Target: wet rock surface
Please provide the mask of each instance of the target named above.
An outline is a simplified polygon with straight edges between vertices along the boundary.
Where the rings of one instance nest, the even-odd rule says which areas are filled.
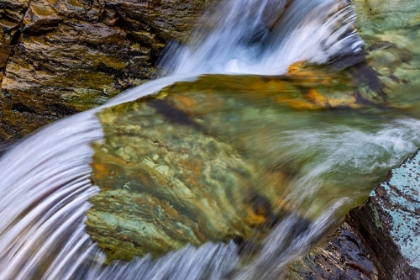
[[[305,128],[321,129],[341,122],[364,123],[354,112],[358,110],[367,114],[378,109],[373,106],[357,102],[356,89],[349,74],[332,71],[327,67],[296,64],[291,67],[288,75],[274,77],[210,75],[201,76],[194,81],[178,82],[164,88],[158,93],[102,110],[97,115],[104,129],[104,142],[94,144],[95,153],[92,164],[92,182],[101,188],[101,192],[90,199],[92,207],[87,214],[86,228],[91,237],[107,255],[109,261],[117,259],[127,260],[150,253],[153,257],[159,257],[190,244],[199,246],[207,242],[227,242],[234,239],[240,245],[252,244],[258,247],[261,240],[270,233],[276,224],[293,211],[307,226],[337,197],[355,195],[351,187],[358,179],[352,172],[360,175],[359,171],[353,169],[345,171],[341,168],[325,175],[316,200],[294,202],[295,188],[291,182],[304,176],[301,172],[307,162],[312,162],[319,151],[313,149],[307,153],[299,152],[297,157],[291,156],[282,157],[285,147],[290,150],[302,145],[310,147],[303,139],[296,141],[284,136],[281,132],[301,131]],[[358,188],[359,201],[363,200],[387,171],[372,172],[358,181],[365,189]],[[344,176],[350,176],[348,188],[338,183]],[[338,211],[344,216],[347,210],[357,205],[357,202]],[[334,116],[326,118],[326,109],[330,109]],[[312,210],[309,214],[305,213],[309,206]],[[325,156],[320,156],[321,161],[325,161]],[[248,125],[252,123],[252,134]],[[349,244],[352,250],[356,245]]]
[[[414,95],[409,99],[404,98],[414,91],[418,91],[420,87],[419,71],[420,59],[420,54],[417,47],[420,43],[420,29],[418,28],[420,21],[418,14],[420,10],[420,5],[418,1],[412,0],[402,2],[394,0],[385,1],[377,0],[370,1],[358,0],[352,0],[357,14],[358,32],[366,44],[366,62],[375,70],[383,91],[386,95],[386,101],[390,104],[397,104],[409,114],[418,114],[418,109],[417,102],[420,98]],[[368,78],[365,72],[365,78]]]
[[[378,269],[380,279],[420,279],[420,198],[419,194],[420,188],[420,174],[419,169],[420,159],[420,155],[417,154],[404,162],[401,167],[395,169],[390,172],[386,181],[382,183],[373,191],[368,200],[364,205],[351,211],[348,218],[349,222],[359,231],[375,255],[374,262]]]
[[[288,279],[383,279],[378,277],[378,272],[372,260],[374,256],[369,247],[365,246],[364,239],[360,234],[345,221],[334,233],[327,237],[325,242],[319,246],[300,260],[291,265],[285,277]]]
[[[207,1],[198,1],[189,4],[166,1],[5,1],[0,2],[0,24],[2,28],[0,39],[0,62],[2,89],[0,96],[0,142],[23,136],[43,125],[59,118],[101,104],[121,91],[154,77],[156,60],[165,44],[172,39],[182,40]],[[419,279],[418,242],[415,234],[418,230],[418,186],[414,183],[416,178],[406,179],[418,174],[411,169],[415,158],[406,162],[401,169],[394,170],[389,179],[378,187],[363,206],[352,211],[343,225],[323,244],[310,254],[300,263],[294,264],[290,274],[290,278],[326,279]],[[419,37],[416,30],[405,28],[416,23],[416,17],[406,16],[418,7],[411,3],[408,10],[391,11],[405,22],[397,29],[392,25],[382,34],[375,24],[371,30],[362,28],[361,33],[367,43],[367,60],[378,74],[387,96],[386,101],[417,113],[413,99],[399,99],[412,90],[413,81],[417,79],[418,54],[415,50]],[[163,198],[156,199],[141,192],[133,195],[130,183],[137,180],[137,173],[133,171],[116,188],[104,187],[105,192],[92,200],[96,207],[91,213],[91,221],[99,217],[94,211],[104,211],[111,204],[117,208],[129,201],[128,207],[135,208],[138,203],[151,202],[151,205],[161,205],[159,209],[152,206],[145,210],[146,218],[154,215],[166,219],[178,215]],[[295,99],[287,97],[280,101],[295,109],[315,109],[346,106],[353,108],[359,107],[357,95],[353,94],[337,99],[335,95],[327,97],[317,91],[307,90],[301,98]],[[119,234],[120,245],[134,248],[135,254],[130,251],[119,253],[108,251],[115,258],[128,258],[146,253],[150,248],[138,248],[131,232],[115,225],[113,217],[103,217],[115,231],[104,234]],[[235,232],[216,239],[226,240],[235,236],[251,237],[254,226],[267,221],[268,212],[251,206],[252,218],[241,233]],[[155,178],[141,178],[141,181],[168,181],[165,167],[157,169],[156,173],[151,172],[149,164],[155,164],[154,153],[148,151],[150,161],[143,165]],[[362,20],[377,15],[390,12],[389,8],[377,3],[364,8],[365,12],[358,11]],[[186,239],[195,245],[212,238],[203,238],[199,233],[186,230],[182,226],[167,236],[183,232]],[[214,145],[205,134],[202,150],[217,149],[220,144],[224,150],[232,152],[231,148],[221,143]],[[106,169],[100,169],[101,165],[97,165],[98,174],[108,174],[119,171],[113,165],[105,161]],[[185,115],[177,115],[181,123],[199,130],[199,126],[194,122],[185,121]],[[120,209],[129,219],[138,214]],[[192,101],[180,98],[177,103],[185,105]],[[106,143],[96,149],[106,149],[114,143]],[[226,230],[217,231],[206,233],[212,237]],[[162,104],[156,104],[151,110],[160,110]],[[158,119],[168,126],[174,125],[165,120]],[[303,75],[301,83],[308,82],[307,76]],[[376,100],[364,95],[364,101]],[[225,124],[221,122],[215,124],[213,129]],[[110,240],[105,238],[99,241],[106,243]],[[131,135],[130,127],[124,133]],[[178,130],[177,134],[183,134],[185,130]],[[400,94],[393,94],[398,87]],[[152,248],[160,253],[160,248]],[[95,182],[101,182],[97,176]],[[173,248],[179,248],[179,242]]]
[[[52,1],[48,0],[18,1],[0,0],[0,24],[2,28],[0,39],[0,77],[1,83],[0,106],[0,143],[19,138],[48,123],[63,117],[101,104],[125,89],[138,85],[156,76],[156,62],[165,44],[171,40],[181,41],[185,39],[203,10],[211,1],[202,0],[180,1],[130,1],[118,0],[102,1],[66,0]]]
[[[419,230],[420,226],[419,197],[420,186],[418,181],[420,156],[417,154],[389,173],[387,180],[377,186],[363,205],[350,211],[346,218],[346,222],[330,237],[321,245],[297,263],[292,265],[292,277],[311,279],[337,279],[336,274],[343,279],[419,279],[420,249]],[[418,50],[420,39],[419,21],[418,13],[420,6],[418,1],[376,1],[353,0],[358,17],[359,33],[366,43],[366,61],[379,81],[381,91],[384,95],[384,102],[405,110],[407,116],[418,116],[419,111],[417,94],[408,99],[407,96],[420,89],[419,71],[420,57]],[[347,262],[355,260],[348,255],[354,250],[360,253],[351,273],[347,274]],[[355,233],[361,239],[347,240],[349,235],[347,229]],[[364,268],[367,260],[372,262],[366,266],[375,268],[371,270]],[[336,243],[337,238],[342,241],[331,249],[330,244]],[[352,242],[359,244],[357,249],[351,249]],[[362,72],[364,80],[369,76]]]
[[[418,200],[418,187],[405,177],[416,174],[411,170],[403,176],[404,171],[395,168],[388,180],[377,187],[364,205],[351,211],[346,220],[326,241],[301,260],[292,265],[287,277],[294,279],[418,279],[418,257],[416,232],[418,228],[418,211],[416,207]],[[366,62],[369,67],[369,71],[359,68],[355,75],[373,91],[360,91],[364,105],[379,102],[399,108],[410,110],[413,115],[419,114],[413,104],[419,104],[405,95],[418,85],[417,78],[418,54],[415,47],[419,37],[417,29],[409,29],[419,20],[415,17],[407,16],[404,8],[395,12],[401,20],[394,25],[385,27],[373,24],[371,29],[363,20],[384,20],[379,16],[389,12],[389,7],[383,6],[379,9],[368,6],[364,6],[359,4],[361,19],[361,33],[367,43]],[[148,237],[147,233],[137,230],[131,231],[114,225],[119,218],[115,218],[114,213],[106,212],[104,207],[110,200],[115,208],[122,207],[124,201],[130,201],[129,207],[135,208],[139,201],[150,201],[150,209],[144,210],[147,217],[160,216],[170,222],[181,213],[172,213],[172,207],[168,201],[173,201],[169,196],[159,201],[142,191],[133,195],[129,184],[125,183],[112,184],[121,186],[116,190],[106,186],[104,193],[92,199],[94,207],[89,214],[88,229],[96,241],[103,244],[112,244],[113,236],[120,235],[119,243],[112,246],[128,249],[116,253],[115,249],[101,245],[111,258],[120,258],[127,259],[154,250],[158,255],[167,252],[159,248],[139,248],[142,243],[137,241]],[[318,108],[346,106],[353,108],[361,106],[360,101],[355,94],[348,96],[345,101],[337,100],[335,95],[329,98],[317,91],[308,90],[303,99],[285,98],[281,101],[293,108],[309,110]],[[163,243],[161,239],[157,244],[165,244],[165,248],[176,249],[185,241],[197,245],[209,240],[220,240],[225,241],[235,235],[240,239],[249,238],[250,225],[245,223],[242,229],[232,234],[222,234],[233,224],[205,233],[190,231],[191,235],[184,234],[185,240],[173,240],[176,230],[171,233],[166,232],[170,238]],[[203,127],[217,132],[217,127],[226,124],[222,121],[209,126],[199,126],[200,122],[191,121],[189,117],[202,111],[197,102],[188,98],[180,98],[174,102],[181,108],[193,104],[198,107],[185,114],[172,111],[183,125],[187,125],[201,133]],[[154,179],[135,179],[133,174],[127,176],[119,174],[119,178],[129,178],[130,183],[136,181],[149,182],[161,177],[160,183],[168,178],[159,170]],[[96,166],[97,174],[111,174],[116,167],[109,162],[105,163],[106,167],[102,169],[103,162]],[[149,109],[155,113],[169,108],[168,104],[162,102]],[[197,220],[190,220],[184,224],[183,230],[193,228]],[[126,218],[131,220],[134,215],[128,208],[120,211],[129,214]],[[93,177],[99,185],[104,186],[99,177]],[[300,83],[308,83],[308,76],[304,76]],[[143,38],[152,38],[146,34],[135,34]],[[410,164],[411,158],[401,168],[406,168]],[[396,187],[403,180],[402,191]],[[107,143],[100,149],[110,150]],[[180,130],[176,133],[189,134],[185,130]],[[110,152],[119,157],[124,157],[116,152]],[[217,104],[217,100],[212,99],[211,104]],[[229,147],[225,145],[222,149],[229,151]],[[226,205],[239,202],[228,201]],[[203,145],[201,149],[208,149],[207,145]],[[154,159],[151,154],[145,158]],[[205,134],[201,140],[205,139],[209,136]],[[402,36],[411,40],[402,40]],[[238,224],[232,227],[238,230]],[[164,123],[169,127],[174,124]],[[216,212],[225,211],[219,208]],[[158,213],[150,214],[158,209]],[[208,235],[202,239],[197,237]],[[245,169],[252,170],[248,165]],[[170,147],[176,150],[180,147]],[[369,96],[373,92],[377,95]],[[240,221],[244,217],[237,217]]]
[[[419,170],[420,160],[419,153],[406,160],[401,166],[390,171],[386,180],[376,187],[367,200],[359,207],[352,209],[346,217],[345,222],[319,246],[300,260],[291,264],[286,277],[293,279],[420,279],[420,198],[419,194],[420,188],[420,174]]]
[[[136,256],[150,255],[157,257],[191,244],[197,246],[210,242],[228,242],[233,239],[240,244],[251,244],[261,240],[288,211],[288,205],[281,197],[284,184],[292,176],[286,168],[276,166],[276,159],[262,155],[266,145],[253,142],[242,145],[233,139],[245,138],[249,130],[227,138],[225,132],[241,127],[238,123],[252,117],[255,106],[251,105],[267,99],[273,101],[261,114],[271,119],[271,110],[278,107],[311,109],[316,110],[325,106],[302,94],[286,79],[264,79],[249,76],[237,77],[214,76],[200,77],[197,82],[181,82],[163,89],[159,94],[105,109],[98,114],[105,131],[105,142],[94,145],[95,153],[92,164],[93,169],[92,180],[103,191],[90,199],[92,207],[87,214],[86,228],[91,237],[107,255],[109,260],[120,259],[128,260]],[[217,116],[213,114],[214,108],[223,112],[236,112]],[[259,97],[251,98],[254,89],[259,89]],[[280,90],[283,96],[275,96]],[[296,81],[303,77],[297,74]]]

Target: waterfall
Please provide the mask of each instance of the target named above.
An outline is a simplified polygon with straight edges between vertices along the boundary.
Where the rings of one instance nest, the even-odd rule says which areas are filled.
[[[289,65],[299,61],[308,61],[322,64],[335,57],[361,52],[363,43],[354,28],[355,14],[351,6],[344,1],[329,0],[325,1],[308,1],[266,0],[259,1],[249,0],[223,1],[207,15],[203,17],[188,46],[180,48],[176,45],[169,49],[161,61],[166,74],[207,73],[233,74],[238,73],[269,75],[286,73]]]
[[[21,141],[0,158],[0,273],[2,279],[253,279],[275,279],[289,262],[308,251],[337,219],[336,212],[345,210],[349,200],[361,199],[360,189],[350,187],[354,182],[342,182],[345,188],[350,188],[349,195],[333,199],[309,225],[301,225],[296,216],[290,215],[280,222],[266,239],[258,256],[245,265],[241,264],[236,243],[208,243],[198,248],[188,246],[156,260],[148,256],[127,262],[117,261],[105,266],[106,256],[93,242],[84,230],[85,213],[90,207],[88,199],[99,192],[99,188],[92,185],[90,178],[91,169],[90,164],[93,153],[90,144],[103,139],[102,127],[95,114],[105,108],[155,93],[166,86],[178,81],[194,81],[199,75],[208,73],[273,75],[284,74],[290,65],[299,61],[308,61],[321,64],[330,62],[340,57],[357,54],[362,51],[363,43],[354,29],[355,13],[345,0],[288,1],[284,0],[233,0],[221,2],[205,15],[186,46],[172,45],[161,60],[164,77],[123,93],[103,106],[60,120]],[[302,162],[302,176],[290,184],[292,190],[289,195],[296,201],[309,199],[319,193],[324,175],[333,173],[343,177],[356,174],[368,177],[378,169],[382,172],[396,165],[420,146],[416,132],[420,127],[420,121],[405,118],[378,125],[366,123],[361,126],[338,125],[317,129],[279,131],[276,139],[258,139],[266,142],[272,153],[286,159],[303,157],[313,149],[318,151],[307,164]],[[319,211],[319,206],[310,205],[307,213]]]

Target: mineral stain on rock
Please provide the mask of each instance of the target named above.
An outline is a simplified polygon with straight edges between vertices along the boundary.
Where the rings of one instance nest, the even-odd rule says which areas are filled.
[[[276,199],[270,198],[253,186],[257,170],[243,158],[235,148],[215,137],[201,131],[188,116],[188,112],[178,111],[157,97],[120,105],[103,111],[99,115],[107,135],[105,142],[94,146],[96,152],[93,161],[93,182],[104,191],[90,200],[93,206],[88,213],[87,231],[111,259],[130,259],[135,256],[142,256],[149,253],[156,257],[189,244],[197,246],[209,241],[220,242],[232,240],[256,238],[267,230],[273,222],[274,217],[282,214]],[[178,117],[174,120],[167,115]]]
[[[190,244],[199,246],[207,242],[227,242],[233,239],[244,248],[243,252],[252,254],[253,249],[248,244],[258,245],[284,216],[291,213],[291,208],[286,199],[288,182],[299,176],[298,159],[289,162],[281,161],[270,145],[277,145],[276,141],[269,143],[260,139],[272,139],[279,131],[317,123],[317,118],[323,118],[322,110],[334,108],[346,114],[353,109],[361,110],[365,107],[355,102],[352,77],[343,73],[334,73],[326,68],[294,65],[289,75],[274,77],[208,75],[191,82],[179,82],[163,89],[159,93],[101,110],[97,115],[104,129],[104,141],[93,145],[94,150],[92,182],[101,188],[101,192],[90,199],[92,207],[87,214],[86,228],[91,237],[107,255],[109,261],[117,259],[128,260],[136,256],[150,255],[157,257]],[[295,123],[276,121],[286,114],[299,117]],[[303,225],[310,225],[311,216],[301,215],[295,206],[294,215],[300,216]],[[325,206],[320,199],[317,210]],[[252,122],[252,133],[247,127]]]

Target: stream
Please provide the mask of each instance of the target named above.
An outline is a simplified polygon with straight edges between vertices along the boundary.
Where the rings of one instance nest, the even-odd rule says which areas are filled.
[[[387,172],[418,150],[420,146],[418,114],[414,103],[409,106],[398,106],[401,99],[410,103],[411,97],[391,98],[398,105],[390,104],[382,89],[371,85],[369,63],[359,62],[365,58],[364,41],[357,33],[355,8],[344,0],[224,0],[205,14],[186,45],[170,44],[160,62],[162,77],[121,94],[100,107],[57,121],[16,144],[0,158],[0,279],[281,279],[289,264],[306,253],[342,221],[347,212],[363,202],[376,185],[386,177]],[[256,247],[242,255],[241,250],[246,242],[211,237],[196,244],[173,245],[175,249],[160,255],[148,254],[126,260],[113,260],[92,238],[85,226],[91,224],[86,212],[96,210],[95,197],[108,190],[99,179],[100,171],[96,167],[107,154],[118,155],[127,162],[150,162],[139,150],[147,144],[127,143],[120,134],[139,139],[171,139],[175,144],[167,144],[165,154],[160,149],[152,167],[168,181],[178,179],[191,190],[185,169],[181,172],[164,157],[177,149],[196,150],[210,140],[229,152],[214,152],[216,159],[206,157],[211,152],[185,152],[193,162],[208,161],[210,168],[221,168],[206,177],[212,184],[199,186],[208,189],[224,183],[223,174],[239,174],[253,192],[268,198],[276,218],[258,239]],[[247,209],[245,204],[213,205],[207,207],[227,211],[213,220],[232,226],[237,214]],[[190,200],[171,190],[171,195],[152,193],[174,205],[188,204]],[[236,193],[246,192],[247,187],[230,182],[228,188],[236,200]],[[168,175],[155,166],[167,166],[183,175]],[[134,186],[127,185],[125,191],[118,187],[115,193],[130,194]],[[198,178],[204,172],[199,172],[189,177]],[[404,94],[415,89],[404,87]],[[209,232],[223,232],[214,221],[217,230]],[[129,153],[136,159],[124,158]],[[138,212],[149,214],[147,209]]]

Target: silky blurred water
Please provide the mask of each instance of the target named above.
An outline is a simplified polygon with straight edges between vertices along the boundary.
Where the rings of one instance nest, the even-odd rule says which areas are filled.
[[[233,74],[235,73],[268,75],[287,73],[288,66],[298,61],[308,61],[316,63],[324,63],[335,56],[361,52],[363,43],[354,28],[355,14],[352,7],[344,1],[328,0],[324,1],[250,0],[223,1],[220,5],[204,16],[187,46],[183,47],[176,45],[167,51],[161,62],[165,75],[176,74],[194,73],[198,74],[209,73]]]
[[[277,112],[263,121],[270,126],[261,125],[258,113],[250,114],[248,126],[230,129],[226,126],[226,134],[248,133],[247,144],[257,142],[266,147],[267,154],[260,154],[261,159],[287,162],[298,175],[288,184],[285,200],[296,206],[296,211],[281,221],[266,239],[259,253],[252,259],[243,260],[238,254],[236,243],[220,244],[209,243],[197,248],[190,246],[155,260],[147,257],[105,265],[106,257],[84,231],[85,214],[89,207],[88,198],[100,191],[90,181],[92,151],[90,143],[103,140],[103,132],[95,113],[106,107],[133,100],[157,92],[162,88],[177,81],[193,81],[203,73],[275,75],[284,74],[292,63],[306,61],[322,64],[342,56],[361,53],[363,44],[354,29],[355,13],[345,0],[298,0],[290,2],[279,0],[233,0],[223,2],[205,15],[188,44],[181,47],[174,44],[166,53],[161,63],[165,77],[126,92],[101,107],[58,121],[17,144],[0,159],[0,278],[5,279],[226,279],[276,279],[291,261],[308,251],[330,228],[338,223],[347,210],[364,199],[376,182],[380,181],[389,169],[396,166],[420,147],[420,141],[417,136],[420,125],[418,120],[403,116],[377,117],[371,112],[364,112],[361,123],[353,122],[351,114],[336,115],[320,111],[315,114],[312,122],[294,127],[292,123],[296,117],[287,117],[287,112]],[[308,217],[311,222],[302,226],[300,216]]]

